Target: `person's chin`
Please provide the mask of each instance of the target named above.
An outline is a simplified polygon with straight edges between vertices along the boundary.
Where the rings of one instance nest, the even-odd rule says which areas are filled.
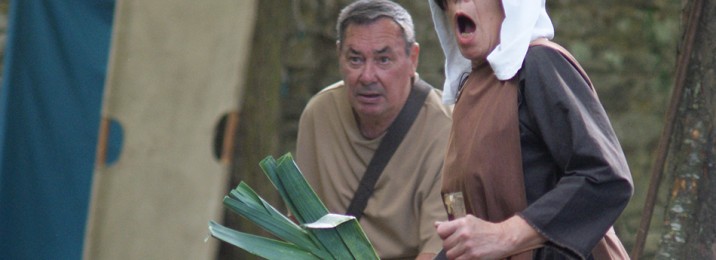
[[[361,104],[357,109],[356,107],[356,112],[362,117],[374,117],[379,115],[382,113],[382,109],[380,105],[378,104]]]
[[[485,61],[487,57],[490,53],[484,49],[477,46],[471,45],[473,46],[460,46],[460,51],[463,57],[474,62],[476,62]]]

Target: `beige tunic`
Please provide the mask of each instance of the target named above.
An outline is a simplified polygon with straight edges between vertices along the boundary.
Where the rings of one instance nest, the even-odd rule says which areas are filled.
[[[451,123],[451,109],[441,104],[441,93],[436,90],[430,93],[412,127],[384,170],[376,184],[375,191],[369,200],[360,223],[368,237],[382,259],[413,258],[422,252],[437,253],[441,248],[441,241],[435,232],[434,221],[447,219],[440,195],[441,181],[440,174]],[[361,135],[347,98],[346,88],[341,81],[324,89],[311,99],[301,117],[297,142],[296,162],[308,181],[331,212],[344,214],[373,155],[383,137],[369,141]]]

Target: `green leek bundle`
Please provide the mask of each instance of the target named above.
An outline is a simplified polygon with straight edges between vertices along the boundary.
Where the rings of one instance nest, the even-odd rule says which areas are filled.
[[[236,213],[246,218],[282,240],[282,241],[240,232],[210,221],[209,229],[213,237],[241,248],[255,255],[269,259],[379,259],[374,249],[356,219],[351,216],[331,214],[306,181],[289,153],[276,160],[270,156],[260,162],[261,168],[276,188],[299,224],[295,223],[277,210],[258,195],[243,181],[223,199],[223,204]]]

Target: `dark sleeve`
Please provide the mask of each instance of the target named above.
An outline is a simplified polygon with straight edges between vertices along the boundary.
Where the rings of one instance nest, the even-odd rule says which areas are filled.
[[[522,102],[527,108],[525,112],[531,121],[530,130],[537,141],[526,145],[530,145],[527,151],[535,154],[523,155],[523,160],[534,160],[525,164],[525,185],[528,192],[529,205],[520,215],[541,234],[547,238],[547,244],[572,257],[586,259],[596,244],[613,224],[628,203],[633,191],[631,176],[622,150],[605,112],[595,93],[580,74],[562,54],[548,47],[539,46],[530,48],[521,72]]]

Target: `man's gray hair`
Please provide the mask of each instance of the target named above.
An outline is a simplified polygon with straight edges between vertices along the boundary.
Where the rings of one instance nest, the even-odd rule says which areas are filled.
[[[403,7],[396,3],[388,0],[359,0],[343,8],[339,15],[336,28],[338,36],[338,40],[341,47],[345,36],[345,31],[348,26],[352,24],[359,25],[366,25],[374,22],[381,18],[389,18],[395,22],[401,27],[406,45],[406,53],[409,54],[412,46],[415,42],[415,33],[413,21],[410,14]]]

